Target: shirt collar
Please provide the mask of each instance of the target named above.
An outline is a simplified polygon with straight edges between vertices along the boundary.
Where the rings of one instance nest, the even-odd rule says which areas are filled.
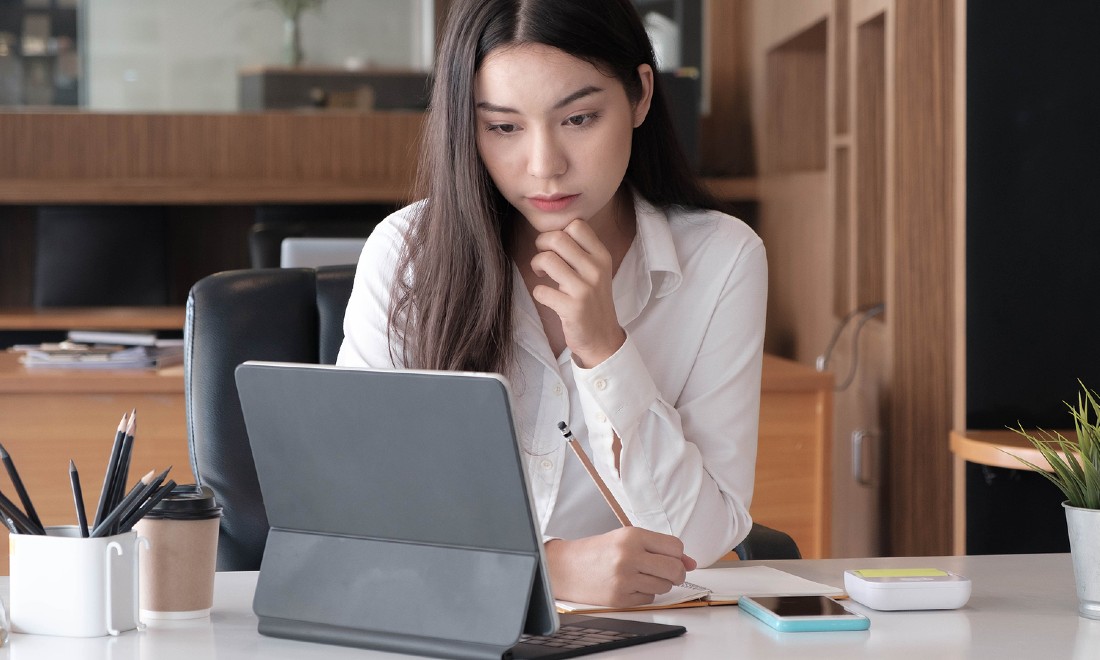
[[[636,235],[613,280],[613,290],[619,322],[624,327],[639,315],[652,296],[659,298],[674,292],[683,280],[667,215],[635,192]]]
[[[635,192],[636,234],[635,242],[639,248],[639,257],[643,262],[644,268],[640,269],[639,275],[645,275],[656,288],[656,297],[661,298],[675,291],[682,283],[682,274],[667,213],[657,208]]]

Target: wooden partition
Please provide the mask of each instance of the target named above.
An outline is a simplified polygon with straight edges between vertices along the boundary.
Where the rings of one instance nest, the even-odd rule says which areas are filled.
[[[276,202],[389,202],[407,198],[415,168],[415,145],[424,115],[414,112],[387,112],[369,113],[328,111],[207,114],[141,114],[85,112],[0,114],[0,152],[9,156],[0,160],[0,204],[83,203],[214,204]]]
[[[813,366],[838,332],[828,366],[837,376],[833,480],[833,554],[838,556],[943,554],[951,551],[951,471],[946,437],[951,426],[955,372],[956,257],[954,241],[962,221],[956,193],[955,21],[957,0],[753,0],[743,34],[750,47],[752,121],[759,166],[760,232],[768,251],[770,276],[767,350]],[[885,312],[867,312],[882,302]]]

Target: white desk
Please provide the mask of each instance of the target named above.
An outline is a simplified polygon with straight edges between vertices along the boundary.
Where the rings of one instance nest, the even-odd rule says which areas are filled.
[[[942,612],[875,612],[850,603],[871,617],[871,629],[865,632],[777,633],[732,606],[683,609],[615,615],[685,625],[689,631],[685,636],[589,657],[603,659],[619,658],[704,660],[710,658],[888,658],[892,659],[999,658],[1093,659],[1100,656],[1100,622],[1078,618],[1071,564],[1069,554],[968,557],[847,559],[759,562],[823,583],[842,585],[843,569],[896,566],[933,566],[967,575],[973,579],[973,596],[961,610]],[[0,658],[47,660],[65,658],[127,660],[135,657],[156,660],[253,660],[406,657],[347,648],[276,639],[259,635],[250,605],[257,573],[222,573],[217,576],[214,609],[210,618],[186,622],[153,622],[146,631],[92,639],[13,635],[8,646],[0,650]],[[2,577],[0,591],[7,600],[8,578]]]

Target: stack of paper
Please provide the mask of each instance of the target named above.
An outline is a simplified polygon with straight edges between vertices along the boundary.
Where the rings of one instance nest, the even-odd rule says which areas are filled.
[[[12,349],[24,353],[20,361],[28,368],[104,369],[136,369],[159,368],[181,363],[183,359],[183,339],[158,339],[154,333],[104,332],[74,331],[69,333],[69,340],[58,343],[16,346]]]

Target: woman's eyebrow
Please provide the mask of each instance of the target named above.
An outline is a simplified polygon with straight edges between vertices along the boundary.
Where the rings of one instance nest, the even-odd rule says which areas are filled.
[[[553,109],[560,109],[584,97],[604,91],[603,88],[595,86],[586,86],[566,96],[554,104]],[[481,101],[476,104],[477,109],[497,113],[504,113],[519,114],[518,110],[509,107],[497,105],[486,101]]]
[[[594,86],[587,86],[579,90],[570,94],[559,101],[554,105],[554,109],[560,109],[580,99],[593,94],[604,91],[602,88]]]

